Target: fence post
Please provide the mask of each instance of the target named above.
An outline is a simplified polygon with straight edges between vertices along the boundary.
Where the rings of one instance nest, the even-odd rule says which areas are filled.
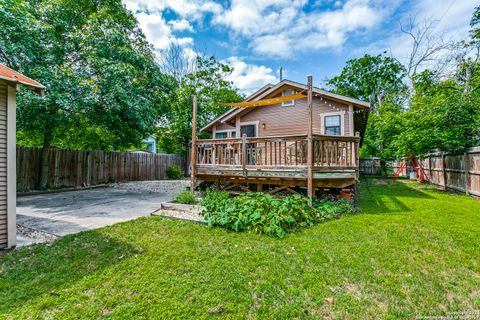
[[[444,187],[446,190],[447,186],[447,182],[446,167],[445,155],[446,154],[442,153],[442,169],[443,177]]]
[[[431,184],[432,179],[432,175],[431,162],[431,155],[429,155],[428,160],[429,175],[428,179],[429,178]]]
[[[465,152],[464,155],[464,163],[465,181],[465,191],[466,195],[469,195],[469,188],[471,181],[471,177],[469,172],[470,170],[470,165],[469,156],[468,152]]]

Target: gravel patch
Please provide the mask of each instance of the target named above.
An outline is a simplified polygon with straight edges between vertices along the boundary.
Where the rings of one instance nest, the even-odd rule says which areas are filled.
[[[160,209],[151,214],[154,216],[161,216],[171,218],[186,220],[197,222],[205,223],[204,217],[197,213],[189,211],[185,211],[171,210]]]
[[[130,190],[133,191],[147,191],[152,192],[165,193],[172,196],[176,196],[183,191],[186,191],[190,184],[190,180],[163,180],[145,181],[141,181],[121,183],[117,183],[110,185],[115,188]]]
[[[17,247],[21,247],[33,244],[41,243],[45,243],[45,242],[49,243],[54,241],[58,237],[56,236],[37,229],[31,228],[21,224],[17,224]]]

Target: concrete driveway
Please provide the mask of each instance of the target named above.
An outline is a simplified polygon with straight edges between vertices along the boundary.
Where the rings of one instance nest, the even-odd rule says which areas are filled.
[[[148,215],[160,208],[161,202],[170,200],[185,187],[185,183],[176,181],[163,182],[130,183],[114,185],[114,187],[76,191],[23,196],[17,197],[17,223],[24,227],[46,233],[46,235],[61,236],[110,225]],[[18,246],[45,241],[44,237],[38,237],[34,234],[30,237],[28,233],[19,232]],[[168,185],[159,189],[159,183]]]

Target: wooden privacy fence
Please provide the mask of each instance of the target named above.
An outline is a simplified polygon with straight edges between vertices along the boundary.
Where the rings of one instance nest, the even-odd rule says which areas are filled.
[[[426,172],[432,184],[452,189],[476,196],[480,196],[480,147],[469,148],[464,154],[449,154],[443,153],[433,154],[428,156],[422,160],[422,165]],[[360,158],[360,173],[364,175],[381,175],[379,158]],[[400,161],[388,161],[386,162],[389,173],[395,171],[400,165]],[[408,177],[409,172],[414,171],[409,162],[408,165],[401,174]]]
[[[361,175],[371,175],[378,176],[382,175],[381,168],[380,158],[372,157],[374,158],[359,158],[359,171]],[[393,161],[389,160],[391,161],[386,161],[387,174],[390,176],[400,167],[402,161]],[[407,166],[400,175],[404,176],[408,176],[408,172],[413,171],[409,162]]]
[[[422,161],[422,164],[426,171],[431,181],[431,183],[448,188],[464,192],[471,195],[480,196],[480,147],[474,147],[461,154],[434,154],[429,156]]]
[[[115,182],[150,180],[159,180],[166,179],[166,169],[172,165],[177,165],[183,168],[183,159],[180,155],[170,154],[155,154],[124,152],[86,151],[79,151],[56,149],[48,149],[49,167],[48,186],[53,188],[68,187],[82,187]],[[17,191],[26,191],[35,189],[39,173],[41,148],[23,148],[17,147]]]

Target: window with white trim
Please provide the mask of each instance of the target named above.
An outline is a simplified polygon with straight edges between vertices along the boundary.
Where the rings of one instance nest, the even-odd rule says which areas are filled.
[[[215,138],[218,139],[222,139],[227,138],[227,132],[216,132],[215,134]]]
[[[221,131],[215,132],[215,139],[236,138],[236,131],[234,130],[230,130],[228,131]]]
[[[282,96],[284,97],[287,96],[292,95],[296,92],[292,89],[287,89],[282,92]],[[295,104],[295,100],[288,100],[290,101],[286,101],[282,102],[282,106],[293,106]]]
[[[324,116],[324,121],[325,135],[341,135],[341,119],[340,115],[333,115],[329,116]]]

